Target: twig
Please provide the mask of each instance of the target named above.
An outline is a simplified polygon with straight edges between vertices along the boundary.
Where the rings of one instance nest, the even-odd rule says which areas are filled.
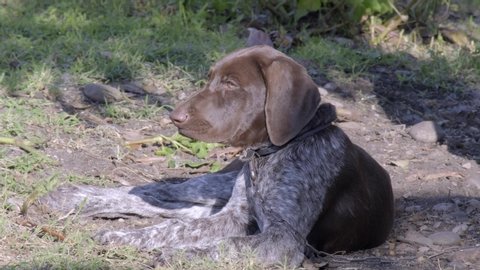
[[[193,155],[193,153],[189,148],[175,140],[170,137],[162,135],[157,135],[159,136],[132,141],[126,141],[125,144],[127,147],[131,147],[135,145],[148,144],[159,143],[163,144],[165,140],[171,143],[176,147],[181,149],[185,152]]]
[[[0,137],[0,144],[8,144],[16,146],[20,148],[28,153],[36,154],[38,152],[32,147],[33,143],[29,142],[30,141],[21,140],[13,138],[4,137]]]
[[[41,232],[48,235],[52,236],[58,240],[59,241],[64,241],[65,239],[65,234],[59,231],[47,226],[41,226],[40,229]],[[30,228],[34,230],[39,227],[37,224],[26,219],[16,220],[16,224]]]
[[[42,226],[41,229],[42,232],[49,235],[54,237],[59,241],[64,241],[65,239],[65,234],[52,228],[46,226]]]

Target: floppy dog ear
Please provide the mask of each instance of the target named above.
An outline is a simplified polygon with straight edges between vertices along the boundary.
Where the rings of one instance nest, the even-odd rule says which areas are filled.
[[[265,109],[267,131],[271,141],[275,145],[279,146],[285,144],[297,135],[301,130],[314,116],[321,99],[318,88],[306,71],[304,67],[287,57],[276,57],[269,66],[264,67],[263,71],[267,89]]]

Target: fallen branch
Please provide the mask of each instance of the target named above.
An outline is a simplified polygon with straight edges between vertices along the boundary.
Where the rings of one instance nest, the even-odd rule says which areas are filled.
[[[158,143],[162,144],[166,141],[170,142],[172,144],[176,147],[181,149],[181,150],[185,152],[193,155],[193,153],[189,148],[175,140],[167,136],[161,135],[157,135],[159,136],[132,141],[126,141],[125,144],[128,147],[132,147],[137,145],[148,144]]]
[[[12,138],[4,137],[0,137],[0,144],[8,144],[16,146],[20,148],[28,153],[36,154],[38,152],[32,147],[33,145],[34,144],[28,141]]]

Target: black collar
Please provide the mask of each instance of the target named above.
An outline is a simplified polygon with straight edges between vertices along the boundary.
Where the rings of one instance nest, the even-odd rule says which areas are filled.
[[[274,145],[270,143],[269,145],[257,148],[247,148],[244,153],[241,159],[246,161],[258,157],[263,157],[277,152],[285,147],[289,144],[296,141],[300,141],[330,127],[332,124],[332,122],[328,122],[320,125],[315,126],[314,128],[310,129],[304,131],[294,138],[285,144],[280,146]]]

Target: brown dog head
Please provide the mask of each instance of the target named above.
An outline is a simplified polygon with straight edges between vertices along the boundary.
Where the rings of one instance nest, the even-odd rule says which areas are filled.
[[[278,146],[285,144],[297,135],[306,124],[313,118],[320,101],[320,97],[317,87],[303,67],[284,54],[268,46],[257,46],[239,50],[228,55],[214,65],[210,70],[207,83],[204,88],[182,103],[169,115],[173,122],[178,128],[180,133],[186,136],[203,141],[228,143],[234,146],[258,146],[270,142]]]

